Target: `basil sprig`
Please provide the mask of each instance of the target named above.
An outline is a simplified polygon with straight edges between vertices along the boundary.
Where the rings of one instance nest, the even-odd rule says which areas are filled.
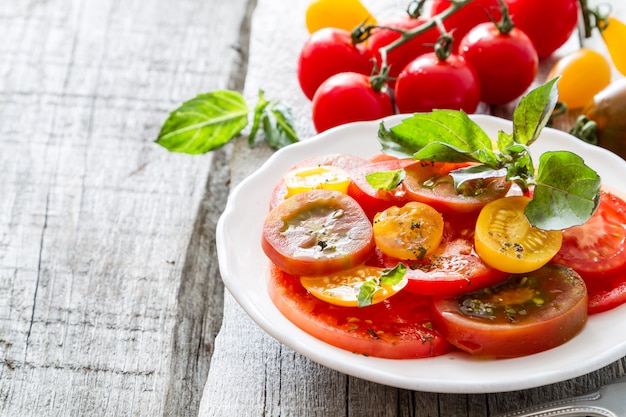
[[[492,140],[480,126],[474,122],[463,111],[445,110],[435,110],[430,113],[419,113],[388,129],[381,123],[378,136],[384,152],[402,158],[440,162],[470,162],[478,164],[451,172],[456,188],[460,187],[463,182],[476,179],[505,176],[518,184],[524,192],[533,187],[533,198],[524,212],[531,224],[545,230],[559,230],[582,224],[592,215],[599,203],[601,179],[597,173],[585,164],[582,158],[569,151],[553,151],[541,155],[535,176],[535,167],[528,147],[536,140],[547,123],[558,100],[557,82],[556,78],[533,90],[521,99],[513,114],[513,129],[512,133],[498,132],[497,151],[493,149]]]
[[[156,142],[170,151],[192,154],[202,154],[219,148],[239,135],[247,127],[252,112],[252,126],[248,139],[250,147],[254,145],[257,132],[262,129],[266,141],[270,147],[277,149],[298,141],[290,108],[282,102],[270,102],[264,96],[263,91],[259,91],[258,102],[253,111],[239,92],[226,90],[221,90],[199,95],[183,103],[180,107],[172,111],[162,126]]]
[[[372,304],[373,296],[383,285],[392,286],[399,284],[402,280],[406,272],[406,267],[401,261],[393,268],[383,270],[380,277],[373,277],[367,280],[361,285],[358,296],[358,307],[364,307]]]

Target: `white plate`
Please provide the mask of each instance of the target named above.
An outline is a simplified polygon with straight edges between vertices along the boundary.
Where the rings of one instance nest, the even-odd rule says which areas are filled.
[[[490,360],[477,359],[462,353],[453,353],[433,358],[410,360],[395,360],[366,357],[333,347],[307,334],[291,323],[275,307],[268,296],[264,274],[269,263],[260,246],[262,224],[269,205],[270,195],[274,185],[293,164],[311,156],[333,153],[350,153],[367,158],[381,150],[377,137],[378,122],[360,122],[339,127],[276,152],[263,166],[234,189],[217,226],[217,250],[220,269],[224,283],[237,301],[256,323],[270,335],[301,354],[325,366],[350,375],[395,387],[421,391],[455,393],[479,393],[508,391],[529,388],[561,381],[596,370],[626,355],[626,305],[590,317],[588,324],[581,333],[568,343],[548,351],[522,358]],[[571,150],[584,158],[602,177],[604,183],[625,191],[626,164],[620,157],[603,149],[586,144],[561,131],[545,128],[541,138],[531,147],[536,164],[540,153],[549,150]],[[511,133],[511,121],[483,115],[474,115],[473,119],[493,138],[500,129]],[[388,118],[385,126],[389,127],[400,120],[402,116]]]

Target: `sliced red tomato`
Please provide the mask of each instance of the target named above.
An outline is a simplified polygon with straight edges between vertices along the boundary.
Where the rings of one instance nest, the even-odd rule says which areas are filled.
[[[442,298],[434,300],[433,322],[436,328],[442,332],[450,343],[471,354],[495,357],[515,357],[533,354],[553,348],[566,342],[575,336],[583,327],[587,320],[587,294],[584,282],[575,271],[562,265],[550,264],[528,274],[512,275],[507,281],[494,287],[453,298]]]
[[[623,271],[619,271],[611,276],[603,278],[601,281],[595,280],[587,284],[588,294],[588,314],[595,314],[607,311],[626,303],[626,275]]]
[[[347,171],[349,174],[358,167],[369,163],[366,159],[354,155],[346,154],[326,154],[328,155],[317,156],[308,158],[296,164],[290,168],[288,172],[297,169],[308,167],[314,167],[326,165],[339,167]],[[275,186],[270,201],[270,209],[277,205],[285,199],[288,193],[283,177]]]
[[[423,202],[430,205],[440,212],[457,214],[462,213],[476,213],[489,202],[504,197],[511,187],[511,183],[502,178],[498,178],[470,181],[465,183],[462,194],[456,191],[453,180],[449,174],[452,170],[467,166],[467,164],[439,163],[423,161],[406,168],[406,176],[404,183],[407,195],[411,200]]]
[[[466,215],[449,216],[444,215],[444,229],[442,242],[434,253],[419,261],[406,261],[386,255],[377,248],[374,255],[366,262],[371,265],[387,268],[392,268],[402,261],[407,267],[406,276],[408,280],[406,291],[424,295],[442,296],[454,296],[494,285],[506,279],[509,274],[490,267],[477,255],[473,247],[473,240],[476,216]]]
[[[449,352],[450,346],[445,340],[431,325],[431,301],[429,297],[422,297],[402,291],[382,302],[361,308],[336,306],[315,298],[301,285],[299,277],[287,274],[274,265],[270,264],[268,284],[268,291],[271,299],[280,312],[289,320],[304,331],[319,339],[336,347],[367,356],[395,359],[410,359],[436,356]]]
[[[360,205],[370,219],[374,218],[375,214],[393,206],[401,206],[408,202],[405,189],[401,186],[391,191],[373,188],[367,181],[366,176],[373,173],[378,172],[394,171],[400,169],[404,169],[408,166],[415,164],[415,160],[390,159],[377,162],[369,163],[358,168],[352,172],[352,181],[348,189],[348,195],[352,196]]]
[[[563,240],[562,247],[553,259],[553,262],[564,264],[576,270],[588,284],[605,277],[609,277],[620,271],[626,271],[626,202],[605,187],[601,191],[600,203],[597,210],[585,224],[568,229],[563,232]]]
[[[356,201],[347,195],[337,191],[320,189],[297,194],[285,200],[270,211],[264,222],[261,246],[266,255],[284,271],[297,275],[321,275],[355,267],[361,264],[371,256],[375,245],[371,223]]]

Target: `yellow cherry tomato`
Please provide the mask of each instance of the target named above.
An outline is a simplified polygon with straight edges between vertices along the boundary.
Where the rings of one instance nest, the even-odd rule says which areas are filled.
[[[440,245],[444,228],[443,216],[429,205],[418,202],[410,202],[402,207],[393,206],[374,216],[373,227],[374,236],[377,247],[384,253],[392,257],[405,260],[419,260],[430,254]]]
[[[490,266],[499,270],[510,273],[524,273],[536,270],[548,263],[559,250],[562,243],[562,231],[558,230],[546,231],[531,225],[524,213],[524,209],[531,200],[523,195],[499,199],[487,204],[481,211],[477,220],[474,237],[476,251],[483,261]]]
[[[361,23],[373,24],[377,23],[375,19],[361,2],[360,0],[313,0],[309,5],[306,11],[306,25],[310,34],[322,28],[329,27],[339,28],[344,30],[351,31]]]
[[[326,189],[339,191],[346,194],[350,181],[350,176],[346,171],[338,167],[327,165],[319,165],[321,166],[306,167],[295,169],[285,174],[284,179],[287,190],[286,198],[302,192],[316,189]]]
[[[313,296],[321,300],[335,305],[351,307],[355,307],[359,306],[359,294],[362,286],[366,281],[373,280],[380,284],[372,297],[371,304],[376,304],[390,297],[395,294],[406,286],[408,282],[406,274],[397,283],[390,285],[386,284],[384,279],[380,279],[387,270],[381,268],[363,265],[358,267],[351,269],[321,276],[302,276],[300,280],[304,288],[308,290]]]
[[[624,75],[626,75],[626,24],[622,22],[613,16],[609,16],[606,22],[599,23],[599,27],[601,31],[602,38],[606,45],[611,58],[617,70]]]
[[[606,58],[598,52],[586,48],[582,48],[574,52],[565,56],[555,63],[548,76],[548,79],[552,79],[557,76],[561,76],[558,85],[559,101],[567,105],[568,109],[576,109],[584,107],[593,97],[597,93],[609,84],[611,80],[611,69],[610,64]]]

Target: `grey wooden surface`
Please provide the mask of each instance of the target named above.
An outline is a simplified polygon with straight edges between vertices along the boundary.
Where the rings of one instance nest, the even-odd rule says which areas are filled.
[[[307,36],[304,27],[305,0],[97,0],[4,0],[0,6],[0,227],[0,416],[479,416],[585,391],[625,373],[623,360],[597,372],[555,385],[510,393],[477,395],[453,395],[400,390],[347,376],[314,363],[278,343],[257,328],[222,286],[215,255],[215,225],[231,188],[263,162],[272,152],[261,145],[249,150],[244,137],[218,151],[198,157],[168,153],[153,143],[170,109],[199,93],[226,88],[240,90],[253,102],[260,87],[268,98],[288,100],[294,110],[301,137],[313,135],[309,104],[298,89],[295,70],[297,52]],[[373,11],[383,13],[405,4],[396,0],[368,0]],[[509,109],[499,108],[492,111],[505,117]]]

